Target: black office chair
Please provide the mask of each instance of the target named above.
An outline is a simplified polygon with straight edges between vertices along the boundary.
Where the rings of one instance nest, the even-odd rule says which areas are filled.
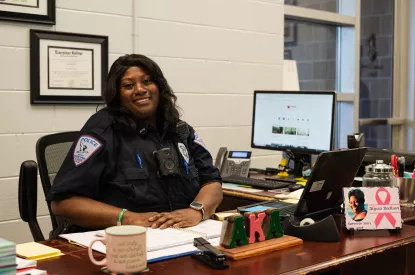
[[[45,196],[48,194],[55,177],[68,153],[69,150],[80,133],[75,131],[73,132],[65,132],[47,135],[40,138],[36,145],[36,153],[39,172],[43,189]],[[36,162],[32,161],[26,161],[22,163],[19,178],[19,209],[22,220],[28,223],[34,240],[39,241],[44,240],[44,238],[37,221],[36,215],[37,211],[37,185]],[[58,226],[58,222],[57,217],[52,212],[50,202],[47,202],[52,224],[52,233]]]
[[[30,160],[22,163],[20,170],[19,180],[18,195],[19,209],[20,215],[22,220],[28,223],[31,233],[33,237],[34,241],[41,241],[45,240],[43,236],[42,232],[37,221],[37,164],[34,160]]]

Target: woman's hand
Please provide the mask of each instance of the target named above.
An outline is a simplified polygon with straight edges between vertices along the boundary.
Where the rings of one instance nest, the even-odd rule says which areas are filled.
[[[200,222],[202,218],[202,214],[200,211],[190,208],[181,209],[170,212],[157,213],[148,219],[148,221],[151,225],[152,228],[157,228],[164,229],[170,227],[175,227],[179,228],[184,227],[188,227],[196,225]]]
[[[157,212],[137,213],[129,211],[126,211],[123,218],[122,223],[124,225],[137,225],[141,226],[150,227],[153,223],[148,220],[152,217],[159,214]]]

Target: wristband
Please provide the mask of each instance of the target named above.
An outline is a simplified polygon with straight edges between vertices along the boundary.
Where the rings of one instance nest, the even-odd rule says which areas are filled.
[[[122,225],[122,221],[124,214],[127,210],[126,209],[122,209],[119,214],[118,217],[117,226],[118,226]]]

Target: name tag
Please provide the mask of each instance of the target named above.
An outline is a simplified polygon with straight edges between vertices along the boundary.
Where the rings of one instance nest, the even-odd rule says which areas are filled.
[[[346,229],[363,230],[394,229],[402,228],[401,212],[399,198],[399,189],[395,187],[362,187],[360,188],[343,188],[344,200],[344,205],[345,225]]]

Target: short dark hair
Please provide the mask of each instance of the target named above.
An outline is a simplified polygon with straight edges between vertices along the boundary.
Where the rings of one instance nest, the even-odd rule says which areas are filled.
[[[364,211],[364,205],[365,199],[363,191],[362,191],[359,189],[353,189],[349,191],[348,196],[350,202],[350,196],[354,196],[358,202],[358,205],[357,210],[360,212]]]
[[[131,67],[138,67],[145,71],[150,76],[157,86],[159,90],[159,103],[157,111],[157,117],[165,120],[171,125],[175,125],[179,120],[180,117],[179,108],[176,103],[177,99],[157,63],[144,55],[136,54],[128,54],[118,58],[112,65],[106,79],[106,84],[104,92],[104,99],[108,107],[118,109],[122,107],[120,101],[120,81],[127,70]]]

